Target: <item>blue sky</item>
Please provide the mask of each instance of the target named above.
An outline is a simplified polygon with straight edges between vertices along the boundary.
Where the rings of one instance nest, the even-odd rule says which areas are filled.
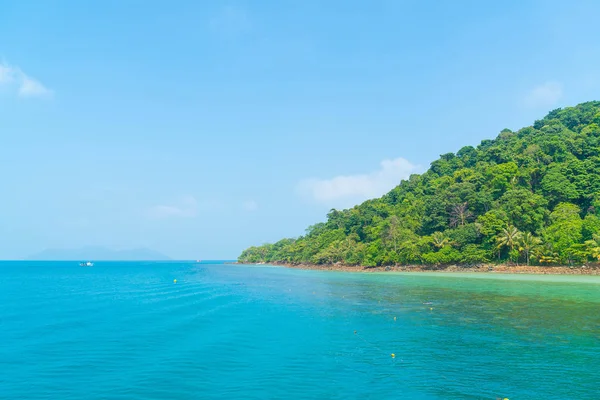
[[[600,3],[593,1],[436,2],[387,0],[359,1],[107,1],[99,2],[2,0],[0,11],[0,258],[17,259],[47,248],[70,248],[92,245],[126,248],[146,246],[180,259],[235,258],[244,247],[303,233],[306,226],[322,220],[330,207],[344,208],[384,193],[412,172],[421,172],[441,154],[494,137],[504,128],[516,129],[530,124],[553,108],[600,98],[600,48],[594,16],[600,15]]]

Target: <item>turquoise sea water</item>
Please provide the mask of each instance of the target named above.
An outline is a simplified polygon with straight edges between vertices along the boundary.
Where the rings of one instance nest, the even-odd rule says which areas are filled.
[[[0,262],[0,399],[399,399],[591,399],[600,397],[600,279],[536,277],[381,274],[351,274],[203,263],[97,263],[91,268],[79,267],[77,262]]]

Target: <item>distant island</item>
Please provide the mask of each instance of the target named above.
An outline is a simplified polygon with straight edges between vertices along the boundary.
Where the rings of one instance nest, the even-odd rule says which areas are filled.
[[[466,146],[456,152],[441,155],[425,173],[413,175],[381,198],[370,200],[347,210],[332,209],[327,215],[327,221],[310,226],[303,236],[245,249],[237,260],[242,263],[276,263],[306,267],[339,266],[340,270],[355,267],[415,266],[421,269],[425,267],[503,265],[578,266],[597,263],[600,258],[600,101],[593,101],[566,108],[553,110],[545,118],[515,132],[504,128],[495,140],[483,140],[478,147]]]
[[[143,260],[162,261],[171,260],[168,256],[153,250],[145,248],[130,249],[122,250],[114,250],[103,247],[94,247],[90,246],[74,249],[48,249],[32,255],[27,258],[29,260],[45,260],[50,261],[75,260],[80,261],[84,260],[107,261],[138,261]]]

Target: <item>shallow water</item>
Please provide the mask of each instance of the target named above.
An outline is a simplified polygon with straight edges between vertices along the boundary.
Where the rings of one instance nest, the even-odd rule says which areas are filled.
[[[185,263],[97,263],[91,268],[78,267],[78,263],[0,262],[0,399],[180,399],[347,398],[468,399],[591,399],[600,395],[600,281],[594,277],[573,277],[425,274],[358,274],[293,270],[282,268]]]

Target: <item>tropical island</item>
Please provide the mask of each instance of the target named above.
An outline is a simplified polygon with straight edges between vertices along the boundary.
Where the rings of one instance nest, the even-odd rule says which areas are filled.
[[[239,263],[274,263],[304,268],[358,270],[367,268],[408,270],[469,268],[479,270],[525,265],[530,273],[554,266],[556,271],[582,266],[592,273],[597,273],[600,256],[600,100],[552,111],[532,125],[514,132],[506,128],[493,140],[484,140],[476,147],[466,146],[454,153],[442,154],[424,174],[414,174],[383,196],[345,210],[332,209],[327,215],[327,221],[310,226],[302,237],[283,239],[275,243],[247,248],[238,258]]]

